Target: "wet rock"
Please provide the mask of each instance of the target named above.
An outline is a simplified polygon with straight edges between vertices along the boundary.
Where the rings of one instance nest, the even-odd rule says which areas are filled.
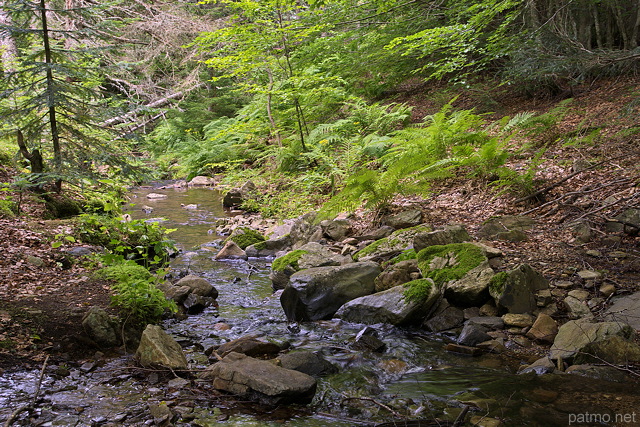
[[[178,370],[187,368],[187,361],[179,344],[170,336],[164,332],[160,326],[154,325],[147,325],[142,335],[139,346],[136,352],[136,357],[142,366],[146,367],[163,368]]]
[[[82,321],[82,326],[89,337],[101,348],[107,348],[117,346],[122,343],[119,334],[119,327],[118,322],[109,316],[104,309],[94,306],[89,309]]]
[[[234,241],[230,240],[225,243],[225,244],[221,250],[215,255],[214,259],[218,260],[223,259],[234,259],[247,260],[248,257],[245,251],[238,246]]]
[[[365,327],[357,334],[351,347],[356,350],[367,351],[380,352],[384,352],[386,348],[384,342],[377,337],[378,334],[376,330],[370,327]]]
[[[471,323],[485,328],[488,330],[502,330],[505,325],[503,318],[495,316],[479,316],[477,317],[473,317],[468,319],[468,323]]]
[[[150,402],[148,405],[150,415],[152,416],[154,421],[155,425],[162,426],[168,426],[171,422],[174,415],[169,407],[168,407],[166,402]]]
[[[435,285],[431,279],[420,279],[384,291],[354,299],[346,303],[336,312],[334,316],[350,322],[367,324],[386,323],[397,325],[403,325],[420,323],[430,312],[433,306],[441,296],[440,288]],[[421,287],[420,296],[412,298],[408,296],[412,286]]]
[[[206,308],[214,304],[215,302],[214,298],[200,296],[193,293],[189,293],[186,297],[182,303],[188,314],[192,315],[200,313]]]
[[[544,343],[553,343],[558,331],[558,326],[556,321],[548,315],[542,313],[539,314],[530,330],[527,332],[526,336],[532,340]]]
[[[430,232],[424,232],[416,235],[413,241],[413,246],[416,252],[416,253],[429,246],[442,245],[446,245],[454,243],[459,243],[468,242],[472,240],[471,236],[468,233],[465,228],[459,225],[454,225],[450,226],[446,226],[442,229],[437,230]]]
[[[560,358],[564,360],[572,360],[578,354],[586,351],[594,344],[607,341],[614,337],[620,337],[625,340],[629,340],[633,336],[634,332],[630,326],[621,322],[610,322],[592,323],[584,319],[570,321],[561,326],[555,339],[550,351],[550,358],[554,360]],[[610,356],[614,357],[614,355],[603,354],[605,360]]]
[[[242,337],[223,344],[217,348],[217,353],[223,357],[232,352],[239,353],[252,357],[263,356],[273,356],[277,354],[281,351],[281,347],[276,344],[269,342],[261,341],[252,336],[245,336],[247,337]]]
[[[494,298],[496,305],[501,312],[516,313],[532,313],[537,307],[535,296],[535,292],[549,287],[549,282],[539,273],[532,269],[529,265],[522,264],[511,271],[497,274],[492,280],[489,286],[490,295]]]
[[[537,360],[531,364],[524,367],[519,370],[517,374],[523,374],[534,373],[540,375],[551,373],[555,371],[556,367],[555,363],[548,357],[544,357]]]
[[[410,228],[397,230],[387,237],[378,240],[359,251],[354,255],[354,259],[358,261],[382,261],[390,259],[409,249],[413,248],[413,240],[417,234],[431,231],[431,227],[425,224]]]
[[[467,322],[463,328],[457,340],[457,343],[462,345],[469,346],[474,346],[482,342],[488,341],[493,338],[485,332],[487,332],[487,328],[473,323]]]
[[[321,244],[314,242],[310,242],[293,251],[275,259],[272,264],[272,270],[270,276],[274,290],[283,289],[289,284],[291,275],[299,271],[311,268],[320,267],[337,266],[349,263],[351,258],[334,253]]]
[[[418,264],[417,259],[412,259],[410,260],[401,261],[387,267],[375,280],[375,288],[377,292],[380,292],[408,282],[412,280],[412,273],[419,273]]]
[[[505,326],[510,327],[514,327],[523,328],[532,326],[535,320],[534,317],[528,314],[520,314],[508,313],[502,316]]]
[[[336,219],[334,220],[325,220],[320,223],[321,228],[324,236],[334,241],[341,241],[351,234],[352,229],[350,221],[345,219]]]
[[[217,389],[223,390],[242,397],[251,399],[267,404],[310,403],[315,393],[317,384],[314,378],[304,373],[279,367],[267,361],[257,359],[241,354],[231,352],[220,361],[210,367],[200,377],[204,379],[213,379],[212,385]]]
[[[328,375],[338,372],[338,368],[326,360],[326,359],[314,352],[301,350],[303,351],[295,351],[279,356],[278,359],[283,368],[289,369],[301,372],[314,377]]]
[[[201,296],[205,297],[218,298],[218,292],[216,288],[212,285],[205,279],[195,275],[189,275],[184,277],[176,282],[175,286],[179,288],[185,286],[189,288],[191,293]]]
[[[191,179],[188,183],[189,186],[208,186],[215,185],[216,181],[215,178],[204,176],[195,176],[195,177]]]
[[[567,368],[565,372],[568,374],[578,375],[599,380],[618,382],[629,382],[629,376],[624,372],[614,367],[604,366],[598,366],[587,364],[580,364],[578,365],[573,365]]]
[[[344,303],[359,297],[371,294],[375,289],[374,280],[381,271],[378,264],[371,262],[360,262],[332,267],[322,267],[310,268],[293,274],[290,279],[290,283],[284,290],[280,298],[282,306],[288,319],[294,321],[303,321],[327,319],[331,318]]]
[[[444,346],[445,351],[471,356],[478,356],[483,352],[479,348],[458,344],[450,343]]]
[[[464,312],[459,308],[449,305],[446,299],[442,299],[435,311],[435,314],[425,321],[422,326],[425,330],[432,332],[440,332],[458,327],[464,323]]]
[[[422,224],[422,214],[421,210],[417,209],[407,209],[392,215],[389,215],[383,218],[383,223],[388,226],[392,227],[394,229],[401,229],[416,226]]]
[[[605,315],[604,319],[608,321],[618,321],[629,324],[632,327],[637,331],[640,331],[640,292],[637,292],[630,295],[622,296],[611,299],[612,305],[605,311]]]
[[[502,341],[502,340],[494,339],[477,344],[476,346],[481,349],[492,353],[496,353],[500,354],[508,350],[507,349]]]

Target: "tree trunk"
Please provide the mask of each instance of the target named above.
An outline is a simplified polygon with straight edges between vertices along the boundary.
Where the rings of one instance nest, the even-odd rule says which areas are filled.
[[[17,132],[17,141],[20,152],[22,155],[30,164],[31,174],[38,174],[43,173],[44,169],[44,164],[42,156],[39,150],[35,149],[30,152],[29,151],[24,140],[24,136],[19,129]]]

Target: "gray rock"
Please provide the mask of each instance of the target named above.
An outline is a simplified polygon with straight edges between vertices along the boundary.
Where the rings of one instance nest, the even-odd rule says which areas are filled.
[[[429,281],[430,289],[423,299],[417,301],[407,300],[405,294],[407,287],[402,285],[377,293],[360,297],[347,302],[336,312],[334,316],[350,322],[367,324],[386,323],[397,325],[419,324],[428,316],[433,306],[441,296],[440,289],[429,279],[421,279],[420,283]],[[411,286],[412,281],[406,285]]]
[[[325,220],[320,223],[321,228],[324,236],[334,241],[340,241],[344,240],[348,236],[349,236],[352,230],[351,223],[349,220],[343,219],[338,219],[334,220]]]
[[[617,368],[608,366],[597,366],[586,364],[581,364],[579,365],[571,365],[565,372],[568,374],[578,375],[599,380],[615,382],[629,382],[629,376],[624,372]]]
[[[580,353],[574,357],[574,363],[601,363],[603,360],[616,365],[626,365],[640,362],[640,347],[635,342],[631,341],[625,337],[613,336],[606,339],[590,343],[585,346]]]
[[[502,316],[505,326],[510,327],[515,327],[520,328],[531,327],[536,319],[532,315],[526,314],[520,314],[508,313]]]
[[[552,373],[555,371],[556,367],[553,361],[548,357],[544,357],[537,360],[533,363],[524,367],[518,371],[518,374],[523,374],[534,373],[540,375]]]
[[[506,274],[496,275],[489,287],[489,291],[500,311],[512,313],[532,313],[537,307],[535,295],[536,291],[548,288],[549,282],[540,274],[527,265],[523,264]]]
[[[431,231],[431,227],[425,224],[410,228],[397,230],[387,237],[378,240],[359,251],[354,255],[354,259],[358,261],[381,261],[390,259],[406,250],[413,248],[413,241],[416,235]]]
[[[630,295],[616,297],[611,300],[612,304],[605,312],[604,320],[622,322],[628,324],[637,331],[640,331],[640,292],[637,292]]]
[[[188,364],[181,347],[173,338],[164,332],[160,326],[154,325],[147,325],[143,333],[136,353],[136,357],[142,366],[156,368],[166,368],[176,370],[187,369]]]
[[[526,334],[527,337],[535,341],[546,343],[552,343],[554,340],[558,332],[558,326],[556,321],[548,315],[543,313],[539,314],[530,330]]]
[[[412,280],[412,273],[419,273],[418,261],[415,259],[398,262],[387,267],[375,280],[375,288],[377,292],[380,292],[408,282]]]
[[[262,356],[272,356],[278,354],[281,350],[279,345],[269,342],[261,341],[252,336],[245,336],[221,345],[217,350],[218,354],[224,357],[228,354],[233,352],[242,354],[253,357]]]
[[[312,241],[317,242],[322,239],[322,230],[320,226],[313,223],[315,217],[315,213],[309,213],[295,219],[291,227],[289,235],[291,239],[293,249],[297,249],[302,246]]]
[[[265,241],[248,246],[245,250],[247,257],[271,257],[276,256],[277,253],[286,249],[291,246],[291,241],[290,236],[286,235],[279,238],[266,240]]]
[[[495,274],[493,270],[489,265],[487,260],[465,274],[461,279],[448,283],[445,288],[445,297],[453,304],[461,306],[479,306],[485,303],[490,297],[488,289],[491,281]]]
[[[421,210],[417,209],[408,209],[392,215],[388,216],[383,219],[383,222],[394,229],[401,229],[416,226],[422,224],[422,214]]]
[[[118,322],[110,317],[105,310],[99,307],[92,306],[85,315],[82,321],[82,326],[89,337],[101,348],[107,348],[117,346],[122,343],[119,334],[119,327]]]
[[[589,318],[593,318],[593,314],[587,304],[587,301],[578,297],[574,295],[568,295],[563,301],[564,304],[570,318],[572,319]]]
[[[179,287],[187,286],[191,292],[197,295],[205,297],[218,298],[218,292],[216,288],[212,285],[205,279],[195,275],[188,275],[179,280],[174,286]]]
[[[283,368],[289,369],[301,372],[314,377],[328,375],[338,372],[338,368],[321,356],[316,353],[309,351],[302,350],[300,351],[295,351],[279,356],[278,359]]]
[[[463,328],[458,338],[457,343],[462,345],[469,346],[475,346],[475,345],[492,339],[492,337],[486,333],[487,329],[484,327],[473,323],[467,322]]]
[[[492,217],[485,221],[478,233],[478,237],[489,239],[489,240],[507,237],[510,231],[516,231],[523,232],[531,228],[535,223],[534,219],[524,216],[514,216],[510,215],[508,216]]]
[[[501,317],[493,316],[479,316],[477,317],[473,317],[468,320],[468,323],[472,323],[483,327],[489,330],[500,330],[504,329],[505,324],[503,319]]]
[[[198,295],[194,293],[189,293],[186,297],[182,303],[186,310],[187,314],[194,315],[202,312],[206,308],[210,306],[214,303],[214,299],[210,297],[205,297]]]
[[[213,387],[219,390],[223,390],[239,396],[272,405],[277,404],[299,403],[303,404],[310,403],[315,393],[317,385],[315,378],[301,372],[280,367],[268,361],[260,360],[241,354],[231,352],[220,361],[210,367],[200,377],[204,379],[212,379]]]
[[[561,326],[555,339],[550,351],[550,358],[553,360],[560,358],[564,360],[571,360],[580,353],[588,350],[590,345],[611,339],[613,337],[620,337],[626,340],[633,336],[634,332],[632,328],[628,325],[620,322],[611,322],[591,323],[587,320],[582,319],[570,321]]]
[[[374,280],[380,272],[380,268],[378,264],[371,262],[359,262],[333,267],[321,267],[311,268],[297,272],[290,277],[290,283],[284,290],[281,296],[281,303],[288,320],[299,321],[330,319],[340,307],[345,303],[356,298],[373,293],[375,288]]]
[[[435,311],[435,314],[429,318],[423,323],[422,327],[428,331],[436,333],[455,328],[462,325],[464,321],[464,314],[462,310],[449,304],[446,299],[443,298]]]
[[[442,229],[430,232],[420,233],[416,235],[413,241],[413,246],[416,252],[416,253],[427,247],[437,245],[445,245],[453,243],[459,243],[468,242],[472,240],[471,236],[468,233],[465,228],[459,225],[454,225],[452,226],[446,226]]]
[[[225,244],[221,250],[215,255],[214,259],[218,260],[221,259],[234,259],[247,260],[248,258],[246,252],[242,249],[233,241],[229,239]]]
[[[637,235],[640,230],[640,209],[636,208],[632,208],[626,210],[614,218],[617,222],[608,222],[606,225],[607,230],[611,232],[624,232],[631,235]]]
[[[196,176],[190,181],[188,183],[189,186],[208,186],[215,185],[216,181],[214,178],[205,176]]]

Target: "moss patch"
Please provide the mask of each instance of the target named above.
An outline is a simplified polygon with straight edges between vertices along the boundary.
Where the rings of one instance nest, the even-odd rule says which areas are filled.
[[[14,218],[17,210],[14,202],[7,200],[0,200],[0,218]]]
[[[308,251],[299,249],[290,252],[283,256],[275,259],[272,264],[272,271],[284,271],[289,265],[296,270],[299,270],[298,261],[303,255],[308,253]]]
[[[412,260],[417,258],[417,254],[414,249],[408,249],[403,252],[399,255],[395,257],[388,261],[387,265],[391,265],[396,264],[402,261]]]
[[[429,298],[432,288],[434,284],[432,280],[426,279],[418,279],[409,282],[403,285],[405,289],[403,293],[405,301],[410,302],[420,302],[424,301]]]
[[[385,247],[390,249],[402,245],[404,241],[406,245],[410,245],[413,237],[417,234],[423,232],[431,232],[431,227],[424,225],[419,225],[405,229],[397,230],[387,237],[377,240],[356,253],[353,257],[356,261],[363,257],[368,256],[376,252],[380,249]],[[399,250],[405,249],[403,248]]]
[[[225,244],[229,240],[234,241],[240,248],[244,250],[249,246],[265,241],[266,239],[262,234],[257,231],[247,227],[240,227],[235,230],[233,234],[229,238],[225,240]]]
[[[119,283],[131,281],[148,281],[152,275],[148,269],[132,261],[116,264],[101,269],[95,272],[97,277],[107,279]]]
[[[502,294],[504,290],[507,281],[509,277],[509,274],[505,272],[499,272],[492,278],[489,284],[489,291],[492,296],[496,296]]]
[[[479,265],[486,260],[486,258],[481,248],[472,244],[464,243],[456,243],[454,244],[430,246],[420,251],[417,256],[419,269],[424,277],[433,279],[436,284],[443,284],[450,281],[462,278],[466,273]]]

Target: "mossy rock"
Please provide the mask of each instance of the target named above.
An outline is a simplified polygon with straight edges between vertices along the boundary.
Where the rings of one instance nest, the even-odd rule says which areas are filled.
[[[237,227],[233,232],[229,238],[225,240],[225,243],[230,240],[236,243],[243,250],[247,248],[248,246],[255,245],[266,240],[265,236],[255,230],[248,227]]]
[[[308,251],[299,249],[290,252],[286,254],[281,257],[275,259],[272,264],[272,270],[280,272],[284,271],[288,267],[290,267],[297,271],[299,270],[298,262],[302,256],[308,253]]]
[[[419,303],[425,301],[431,297],[432,289],[435,284],[433,280],[424,278],[411,281],[403,285],[405,289],[403,293],[404,297],[407,302],[415,302]]]
[[[61,195],[46,195],[42,197],[45,201],[45,205],[48,212],[48,216],[53,219],[75,217],[83,212],[82,205],[77,201]]]
[[[413,239],[418,234],[433,231],[429,225],[423,224],[421,225],[396,231],[387,237],[376,241],[354,254],[354,260],[359,261],[366,261],[370,260],[379,261],[392,258],[399,255],[403,252],[413,248]]]
[[[460,279],[471,270],[477,267],[482,263],[488,261],[482,250],[482,249],[475,245],[467,243],[454,243],[454,244],[430,246],[420,251],[417,256],[419,269],[424,277],[433,279],[435,283],[440,285],[451,281]]]
[[[491,280],[489,286],[489,291],[491,296],[495,298],[499,297],[504,291],[507,282],[510,275],[506,272],[498,272]]]

